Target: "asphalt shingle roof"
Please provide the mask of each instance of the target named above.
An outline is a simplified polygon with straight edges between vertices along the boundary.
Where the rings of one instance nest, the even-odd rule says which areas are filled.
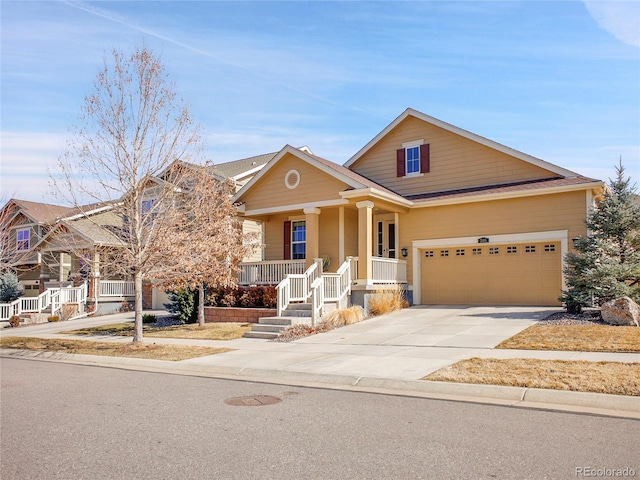
[[[443,199],[452,199],[484,195],[539,190],[548,188],[587,184],[600,182],[599,180],[581,176],[561,178],[554,178],[526,181],[497,185],[473,187],[469,188],[437,192],[433,192],[406,196],[406,198],[420,204]]]
[[[226,178],[230,178],[257,167],[264,165],[270,161],[278,152],[274,152],[246,158],[219,164],[213,166],[213,172]]]
[[[57,218],[62,217],[75,211],[73,208],[43,203],[14,199],[10,200],[18,205],[24,214],[41,224],[49,224],[54,223]]]

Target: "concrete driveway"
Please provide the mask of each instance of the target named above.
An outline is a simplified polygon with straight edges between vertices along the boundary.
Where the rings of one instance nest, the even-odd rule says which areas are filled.
[[[416,379],[445,366],[473,356],[490,356],[494,346],[559,309],[540,307],[518,307],[418,306],[376,317],[359,323],[286,343],[281,343],[255,339],[241,339],[225,342],[224,346],[238,350],[222,354],[186,360],[182,363],[207,365],[230,369],[233,373],[258,374],[263,370],[291,374],[349,376],[349,381],[362,377]]]
[[[332,331],[299,340],[300,343],[327,343],[357,345],[370,345],[434,347],[481,348],[492,348],[543,318],[561,309],[554,307],[474,306],[417,306],[377,317]]]

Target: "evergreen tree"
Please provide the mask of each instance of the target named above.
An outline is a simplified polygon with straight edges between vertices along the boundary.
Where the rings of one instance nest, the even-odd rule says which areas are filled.
[[[179,290],[169,292],[169,303],[165,303],[164,306],[167,310],[169,312],[176,316],[183,324],[188,323],[195,323],[198,315],[198,296],[195,291],[187,288],[184,288]]]
[[[0,303],[10,303],[24,295],[23,288],[14,272],[8,271],[4,273],[0,274]]]
[[[583,307],[593,304],[600,305],[612,299],[627,296],[640,303],[640,205],[634,201],[635,188],[629,177],[625,178],[624,169],[621,162],[616,169],[617,177],[610,181],[602,199],[598,202],[595,209],[587,216],[586,225],[589,233],[587,238],[581,238],[576,245],[576,253],[567,253],[565,271],[568,289],[559,297],[570,313],[580,313]]]

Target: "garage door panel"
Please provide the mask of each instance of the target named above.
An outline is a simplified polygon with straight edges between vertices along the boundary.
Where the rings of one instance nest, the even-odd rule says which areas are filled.
[[[422,304],[487,304],[558,305],[558,296],[561,291],[561,258],[559,241],[544,243],[527,243],[504,245],[459,247],[434,249],[421,252],[421,284]]]

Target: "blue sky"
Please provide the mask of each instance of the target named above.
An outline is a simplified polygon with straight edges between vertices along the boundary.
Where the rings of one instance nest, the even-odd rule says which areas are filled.
[[[217,163],[280,150],[285,144],[309,146],[316,154],[342,164],[409,106],[462,128],[585,175],[608,180],[620,156],[633,180],[640,185],[640,1],[556,1],[270,2],[175,2],[129,1],[93,2],[57,1],[1,1],[1,196],[56,203],[49,191],[47,169],[55,170],[57,157],[64,152],[69,126],[80,124],[78,117],[84,96],[92,91],[94,78],[113,48],[129,51],[143,42],[157,52],[204,132],[207,156]]]

